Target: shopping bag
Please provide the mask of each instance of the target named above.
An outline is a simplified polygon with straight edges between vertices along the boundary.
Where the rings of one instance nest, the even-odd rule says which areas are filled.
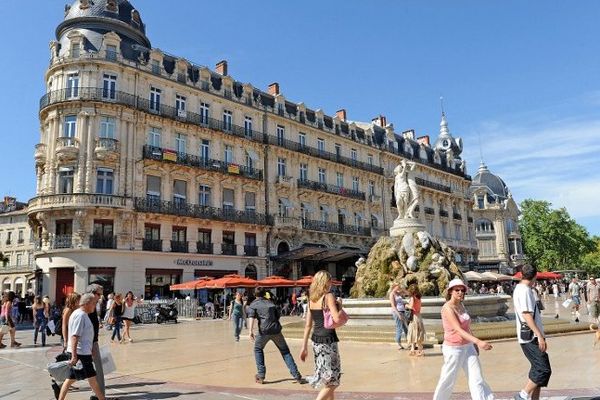
[[[54,321],[52,320],[50,320],[47,325],[47,326],[53,334],[55,331],[56,326]]]
[[[572,299],[568,298],[570,299],[566,299],[562,304],[563,307],[568,309],[570,306],[572,302]]]
[[[63,382],[70,377],[70,372],[71,368],[70,361],[61,361],[59,362],[50,363],[47,365],[47,369],[50,375],[54,378],[56,382]]]
[[[105,346],[100,347],[100,356],[104,374],[108,374],[116,371],[116,366],[108,345],[103,345]]]

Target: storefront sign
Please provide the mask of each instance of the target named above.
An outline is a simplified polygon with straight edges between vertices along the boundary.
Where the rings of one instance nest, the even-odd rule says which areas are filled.
[[[177,265],[199,266],[213,266],[213,261],[211,260],[203,260],[183,259],[177,259],[173,262]]]

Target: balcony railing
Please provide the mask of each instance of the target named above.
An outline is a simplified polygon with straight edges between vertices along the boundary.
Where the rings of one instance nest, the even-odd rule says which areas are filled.
[[[383,168],[367,163],[333,153],[322,150],[283,138],[271,135],[267,135],[267,142],[270,144],[276,145],[290,150],[305,154],[357,168],[378,174],[383,174]]]
[[[277,227],[295,227],[300,228],[300,219],[295,217],[292,217],[276,215],[274,218],[274,226]]]
[[[439,216],[442,217],[448,217],[449,214],[448,211],[440,209],[439,212]]]
[[[197,244],[197,252],[201,254],[212,254],[213,252],[213,243],[209,243],[198,241]]]
[[[118,150],[118,145],[119,141],[117,139],[100,137],[102,138],[96,138],[96,149],[100,149],[106,151],[117,152]]]
[[[416,180],[415,181],[418,185],[447,193],[451,193],[451,188],[448,186],[433,182],[432,182],[418,177],[414,179]]]
[[[462,220],[462,215],[459,213],[453,213],[453,219],[458,220]]]
[[[187,253],[189,252],[188,243],[187,241],[181,241],[171,240],[171,252]]]
[[[252,245],[245,245],[244,248],[244,255],[247,256],[258,256],[258,246]]]
[[[237,255],[237,249],[235,244],[222,243],[221,247],[223,256],[224,255]]]
[[[60,194],[39,196],[30,200],[28,207],[29,211],[39,208],[56,208],[75,207],[79,208],[84,207],[103,207],[124,208],[126,205],[126,198],[121,196],[106,195],[100,194],[89,194],[79,193],[77,194]]]
[[[112,235],[108,235],[92,234],[89,239],[90,240],[89,245],[90,248],[109,249],[117,249],[117,237]]]
[[[251,224],[267,225],[271,225],[271,218],[264,214],[248,211],[244,211],[229,209],[224,209],[181,202],[173,203],[175,202],[157,200],[153,198],[134,198],[134,206],[136,211],[147,212],[171,215],[176,215],[203,219],[236,222]]]
[[[70,234],[61,234],[59,235],[55,235],[51,242],[51,248],[54,249],[61,249],[72,248],[73,246],[72,239],[72,235]]]
[[[329,193],[360,200],[365,200],[366,197],[364,192],[355,191],[347,188],[313,181],[307,180],[298,179],[297,183],[299,188],[304,188],[316,191]]]
[[[162,240],[154,239],[143,239],[143,245],[142,249],[146,251],[162,251]]]
[[[305,219],[301,221],[303,229],[325,232],[334,233],[346,234],[350,235],[371,236],[371,229],[369,228],[357,226],[342,224],[326,222],[315,220],[309,220]]]
[[[263,180],[263,173],[261,169],[249,168],[241,165],[213,159],[207,159],[190,154],[177,152],[173,150],[165,149],[159,147],[144,145],[143,152],[143,158],[153,160],[165,162],[173,162],[179,165],[184,165],[210,171],[214,171],[230,175],[234,175],[246,177],[252,179],[259,180]]]
[[[36,266],[35,264],[31,265],[26,264],[18,265],[4,265],[0,264],[0,274],[13,273],[28,273],[32,272],[36,270]]]
[[[424,210],[425,214],[434,215],[435,212],[433,208],[431,207],[426,207],[428,206],[424,207]]]
[[[79,146],[79,142],[77,138],[73,137],[58,137],[56,140],[57,149],[58,148],[70,147],[74,147],[78,148]]]

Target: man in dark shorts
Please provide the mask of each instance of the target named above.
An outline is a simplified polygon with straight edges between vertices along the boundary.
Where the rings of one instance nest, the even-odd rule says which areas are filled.
[[[65,380],[60,390],[59,400],[64,400],[71,385],[77,380],[87,379],[90,386],[99,400],[105,400],[105,396],[101,391],[97,381],[92,356],[94,329],[91,321],[88,315],[94,311],[97,300],[95,294],[87,293],[81,296],[80,303],[80,307],[72,313],[69,319],[69,328],[68,349],[71,354],[70,364],[72,367],[69,379]]]
[[[532,289],[537,272],[536,268],[530,265],[524,265],[522,269],[522,279],[518,285],[514,288],[513,297],[517,334],[518,341],[525,356],[531,365],[526,385],[519,393],[514,396],[514,400],[524,400],[528,399],[539,400],[540,396],[541,388],[547,386],[552,372],[549,359],[547,352],[547,344],[545,340],[543,327],[541,317],[541,313],[536,304],[536,298]]]
[[[96,307],[88,316],[89,317],[94,329],[94,335],[92,351],[92,356],[95,368],[97,373],[96,378],[101,392],[105,396],[105,385],[104,374],[101,359],[98,341],[99,329],[99,320]],[[103,295],[103,287],[98,284],[91,284],[87,287],[86,292],[95,295],[96,300],[99,301]],[[91,396],[89,400],[98,400],[97,396]]]
[[[254,350],[257,369],[257,373],[255,377],[255,382],[263,384],[266,373],[266,369],[264,357],[264,348],[269,341],[273,341],[279,350],[291,374],[295,381],[302,384],[304,382],[291,353],[284,337],[281,332],[282,328],[279,321],[280,317],[279,310],[275,304],[265,298],[265,291],[262,287],[258,287],[255,291],[256,298],[248,308],[249,328],[249,338],[254,341]],[[258,319],[258,335],[255,337],[253,330],[255,319]]]

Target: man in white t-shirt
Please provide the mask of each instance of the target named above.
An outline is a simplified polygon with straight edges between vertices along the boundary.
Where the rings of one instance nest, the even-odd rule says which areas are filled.
[[[528,399],[539,400],[541,388],[547,386],[552,372],[549,359],[547,352],[547,344],[545,340],[543,327],[541,317],[541,312],[536,303],[536,299],[532,288],[537,272],[536,268],[530,265],[524,265],[522,269],[522,274],[523,278],[515,288],[513,294],[513,298],[515,314],[517,337],[522,350],[531,365],[526,385],[520,392],[514,396],[515,400],[523,400]],[[527,326],[521,326],[523,322]]]

